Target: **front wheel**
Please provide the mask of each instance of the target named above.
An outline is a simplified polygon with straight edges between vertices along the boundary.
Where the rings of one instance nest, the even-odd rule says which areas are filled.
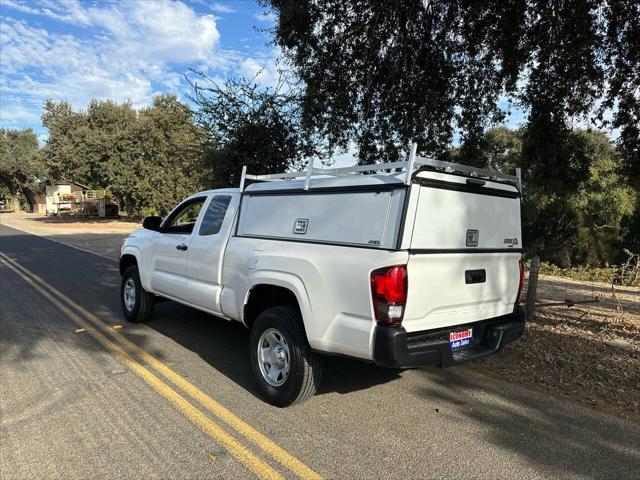
[[[289,306],[279,306],[266,309],[257,318],[251,330],[250,339],[250,359],[252,371],[262,395],[270,403],[279,407],[284,407],[301,402],[314,395],[321,378],[322,366],[321,358],[310,350],[302,326],[302,318],[297,308]]]
[[[121,280],[121,305],[124,315],[129,322],[144,322],[149,320],[153,315],[155,304],[155,297],[144,290],[141,283],[137,266],[133,265],[127,268],[124,273]]]

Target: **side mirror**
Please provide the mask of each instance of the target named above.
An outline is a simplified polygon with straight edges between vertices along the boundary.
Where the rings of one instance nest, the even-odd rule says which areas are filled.
[[[160,230],[160,226],[162,222],[162,217],[158,216],[148,216],[143,219],[142,227],[145,229],[154,231],[158,231]]]

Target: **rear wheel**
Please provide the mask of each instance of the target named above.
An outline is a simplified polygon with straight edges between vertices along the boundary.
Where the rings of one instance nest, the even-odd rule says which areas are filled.
[[[155,304],[155,297],[144,290],[141,283],[137,266],[131,265],[125,271],[121,280],[121,304],[124,315],[129,322],[147,322],[153,315]]]
[[[266,309],[258,316],[251,330],[250,341],[250,360],[252,370],[262,396],[270,403],[279,407],[284,407],[301,402],[314,395],[320,380],[322,369],[322,358],[310,351],[302,326],[302,318],[297,308],[289,306],[279,306]]]

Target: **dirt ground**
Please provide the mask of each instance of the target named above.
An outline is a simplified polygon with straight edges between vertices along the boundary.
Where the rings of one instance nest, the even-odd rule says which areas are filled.
[[[578,403],[628,419],[640,422],[640,288],[616,286],[545,275],[540,275],[538,287],[538,310],[536,318],[528,322],[525,334],[521,340],[505,347],[501,355],[490,357],[480,362],[469,364],[469,368],[481,370],[497,377],[557,396],[569,398]],[[599,299],[597,303],[584,303],[573,306],[541,306],[547,303],[563,302],[567,299],[574,301]]]
[[[63,216],[45,216],[37,214],[19,213],[12,213],[10,214],[0,214],[0,224],[5,224],[34,234],[55,235],[59,235],[83,233],[93,234],[106,233],[128,233],[132,230],[141,226],[139,222],[134,222],[124,218],[118,219],[110,219],[67,215]]]
[[[538,316],[528,322],[525,334],[521,340],[507,346],[501,354],[465,366],[552,395],[569,398],[578,403],[625,418],[640,422],[640,288],[616,286],[540,274],[538,288]],[[141,224],[124,220],[86,219],[78,217],[45,217],[27,214],[1,214],[0,223],[54,239],[59,236],[59,240],[117,260],[122,238]],[[578,303],[574,306],[543,306],[550,303],[598,299],[592,303]]]

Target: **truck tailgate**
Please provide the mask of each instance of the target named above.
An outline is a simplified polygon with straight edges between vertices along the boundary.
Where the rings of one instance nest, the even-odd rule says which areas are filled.
[[[508,314],[513,311],[519,283],[519,265],[520,253],[484,253],[410,254],[408,265],[408,293],[403,325],[408,332],[427,330],[477,321]]]

